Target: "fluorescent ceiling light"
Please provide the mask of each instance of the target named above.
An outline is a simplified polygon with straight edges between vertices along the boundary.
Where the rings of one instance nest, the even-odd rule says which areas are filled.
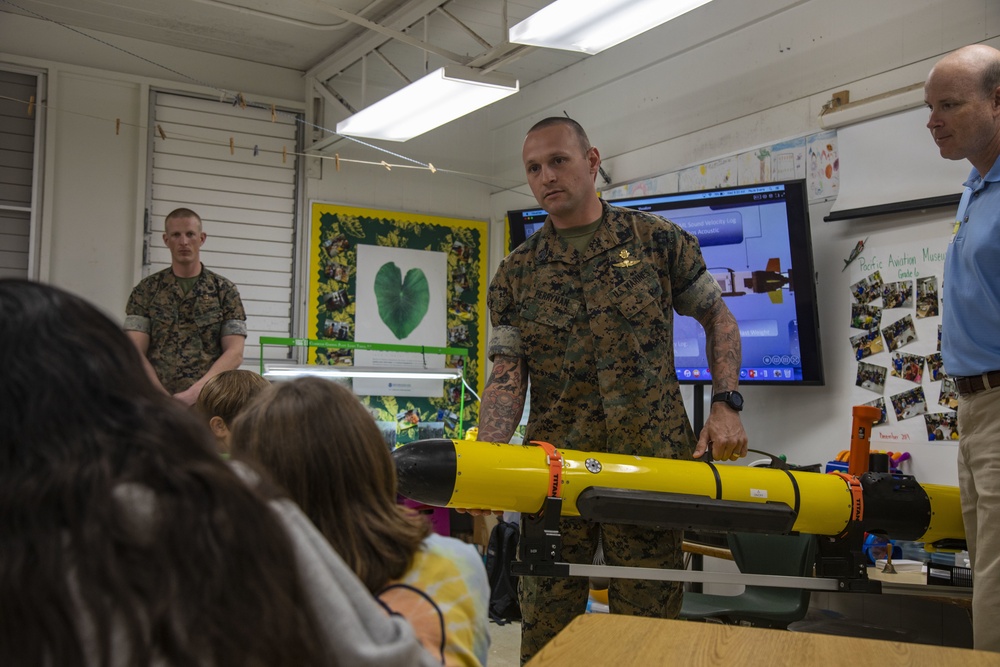
[[[405,141],[513,94],[519,90],[518,81],[512,77],[496,73],[484,74],[472,69],[456,66],[451,66],[438,69],[337,124],[336,132],[342,135],[394,141]]]
[[[431,368],[425,369],[409,367],[365,367],[343,366],[305,365],[267,365],[264,377],[271,380],[284,380],[307,376],[323,377],[333,379],[361,378],[400,379],[457,379],[462,377],[462,368]]]
[[[607,49],[709,2],[711,0],[557,0],[509,29],[509,42],[595,54]]]

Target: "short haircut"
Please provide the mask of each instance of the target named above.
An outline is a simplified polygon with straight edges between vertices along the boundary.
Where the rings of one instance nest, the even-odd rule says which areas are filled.
[[[202,221],[199,215],[191,209],[181,207],[174,210],[167,214],[164,220],[164,228],[166,228],[166,223],[171,220],[176,219],[195,218],[198,222],[199,228],[202,228]]]
[[[197,408],[207,420],[217,416],[221,418],[227,427],[231,426],[234,419],[270,382],[257,373],[248,370],[236,369],[224,371],[210,378],[201,389],[196,404]]]
[[[582,126],[576,121],[568,117],[557,116],[553,117],[548,117],[538,122],[529,129],[528,134],[552,126],[562,125],[570,127],[576,136],[584,153],[590,150],[592,146],[586,133]]]

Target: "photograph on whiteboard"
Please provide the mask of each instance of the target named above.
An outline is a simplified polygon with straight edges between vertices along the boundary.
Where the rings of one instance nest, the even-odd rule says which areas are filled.
[[[944,377],[941,383],[938,404],[956,410],[958,405],[958,395],[956,383],[953,378]]]
[[[886,345],[890,351],[894,351],[917,340],[917,335],[911,315],[907,315],[899,320],[882,329],[882,334],[885,340]]]
[[[942,325],[938,324],[937,329],[937,342],[936,351],[939,352],[941,351],[941,326]]]
[[[875,421],[873,425],[876,426],[887,424],[887,411],[885,401],[885,399],[880,397],[879,399],[861,404],[867,406],[876,407],[881,410],[881,414],[878,420]]]
[[[851,345],[855,352],[856,359],[859,361],[874,354],[882,352],[884,348],[881,334],[876,330],[856,335],[850,338]]]
[[[882,290],[883,304],[883,309],[902,308],[912,308],[914,303],[913,298],[913,281],[899,281],[901,282],[885,283]]]
[[[857,372],[856,385],[863,388],[880,394],[884,393],[886,379],[888,368],[864,362],[859,362]]]
[[[910,390],[896,394],[890,397],[897,420],[902,421],[920,415],[924,414],[927,410],[925,395],[922,387],[918,386]]]
[[[881,309],[875,306],[856,303],[852,304],[851,317],[851,327],[868,331],[873,331],[879,328],[881,320]]]
[[[939,302],[937,282],[937,276],[928,276],[916,279],[916,317],[920,319],[939,315]]]
[[[929,441],[943,441],[958,440],[959,436],[956,413],[926,413],[924,418]]]
[[[926,356],[927,371],[932,381],[938,381],[943,380],[946,376],[943,369],[943,361],[940,351]]]
[[[882,291],[883,281],[879,271],[876,271],[850,286],[852,296],[855,301],[861,304],[867,304],[882,296]]]
[[[892,354],[891,375],[919,384],[923,379],[924,357],[917,355],[897,351]]]

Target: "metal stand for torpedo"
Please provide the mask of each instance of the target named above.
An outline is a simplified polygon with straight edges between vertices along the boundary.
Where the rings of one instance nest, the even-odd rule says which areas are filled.
[[[881,592],[881,582],[869,579],[861,549],[864,530],[853,520],[843,535],[835,538],[821,536],[816,566],[817,577],[765,575],[680,570],[565,563],[561,559],[562,540],[559,525],[563,499],[551,496],[546,498],[542,512],[532,515],[522,514],[523,533],[519,548],[519,560],[511,563],[511,572],[516,576],[571,576],[753,585],[823,591]],[[790,534],[796,518],[794,510],[785,503],[753,503],[712,499],[701,496],[597,487],[589,487],[578,496],[577,507],[582,519],[605,523],[620,523],[676,529],[726,533],[734,530],[775,534]],[[694,417],[696,433],[700,432],[704,418],[704,394],[702,385],[695,385]]]

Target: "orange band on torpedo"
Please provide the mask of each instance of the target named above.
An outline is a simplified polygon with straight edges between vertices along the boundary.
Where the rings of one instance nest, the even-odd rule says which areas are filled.
[[[538,441],[529,441],[533,444],[540,446],[546,453],[546,458],[549,468],[550,475],[547,495],[550,497],[560,497],[561,493],[562,475],[562,458],[554,446],[548,442]]]
[[[853,475],[839,471],[831,471],[830,474],[838,476],[845,480],[848,485],[852,498],[851,521],[861,521],[864,514],[864,509],[863,490],[859,478]]]

